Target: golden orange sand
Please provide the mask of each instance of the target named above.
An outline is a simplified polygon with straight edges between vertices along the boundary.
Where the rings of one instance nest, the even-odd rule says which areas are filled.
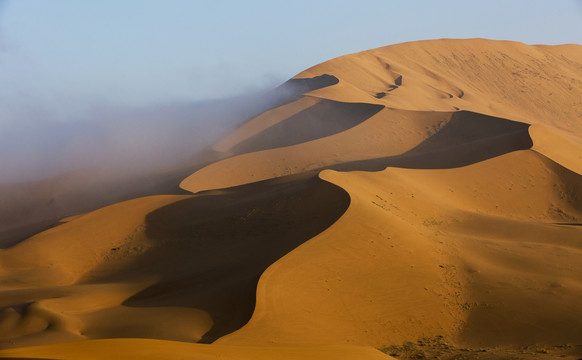
[[[217,160],[186,177],[180,185],[194,195],[162,195],[139,198],[66,219],[60,225],[0,251],[0,347],[0,358],[95,359],[99,358],[286,359],[389,359],[389,353],[404,359],[420,357],[490,359],[509,357],[578,359],[582,354],[582,72],[581,45],[533,46],[513,42],[473,39],[421,41],[385,47],[333,59],[298,74],[296,80],[325,75],[336,77],[336,84],[309,91],[298,99],[269,110],[243,124],[212,147]]]

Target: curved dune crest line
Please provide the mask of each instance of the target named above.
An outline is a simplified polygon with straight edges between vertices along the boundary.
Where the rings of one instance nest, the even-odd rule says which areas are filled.
[[[450,120],[452,113],[413,112],[383,109],[360,124],[340,133],[304,143],[291,146],[235,156],[212,164],[196,172],[184,180],[180,185],[183,189],[194,192],[229,187],[307,171],[316,171],[324,167],[346,162],[400,154],[415,147],[441,128]]]
[[[535,124],[530,127],[529,132],[533,141],[533,149],[572,171],[582,175],[582,139],[573,139],[566,134],[562,134],[557,130],[543,125]]]
[[[136,275],[122,271],[150,249],[154,244],[144,235],[146,215],[153,210],[186,198],[182,196],[152,196],[128,201],[103,208],[81,216],[55,228],[48,230],[0,252],[0,280],[2,284],[0,291],[0,316],[2,323],[0,330],[0,347],[23,346],[113,336],[136,337],[154,337],[187,341],[197,341],[212,327],[212,320],[205,311],[191,308],[153,306],[149,309],[132,309],[122,305],[125,300],[155,282],[156,274],[146,271]],[[173,326],[159,329],[158,323],[169,316],[174,318]]]
[[[374,349],[331,344],[346,344],[387,349],[434,344],[441,345],[439,356],[452,358],[447,343],[462,349],[509,347],[582,345],[582,167],[582,46],[529,46],[521,43],[477,39],[431,41],[401,44],[348,55],[314,66],[278,88],[269,109],[243,124],[206,153],[209,159],[179,185],[195,195],[151,196],[120,203],[72,218],[60,225],[0,251],[0,347],[47,346],[0,351],[0,357],[113,358],[194,358],[198,359],[387,358]],[[184,342],[140,340],[136,337]]]
[[[383,109],[372,115],[368,112],[376,110],[377,106],[369,107],[351,103],[349,107],[363,112],[357,119],[371,115],[368,119],[346,130],[336,134],[299,144],[235,156],[212,164],[184,179],[180,185],[183,189],[194,192],[229,187],[317,169],[326,164],[334,164],[348,160],[356,160],[362,157],[366,158],[398,153],[413,147],[427,137],[427,128],[431,128],[447,121],[450,114],[416,114]],[[386,136],[394,136],[395,141],[387,141]]]
[[[361,123],[381,110],[384,106],[362,103],[343,103],[321,99],[319,102],[306,109],[283,120],[265,129],[261,133],[240,142],[230,149],[235,153],[245,153],[298,144],[333,135],[347,130]]]
[[[341,216],[349,204],[349,197],[342,189],[312,176],[302,175],[199,196],[161,196],[138,199],[100,209],[40,234],[0,253],[2,261],[0,300],[0,318],[3,326],[0,330],[0,345],[9,347],[77,340],[114,337],[141,337],[196,342],[210,342],[243,326],[249,320],[254,308],[257,279],[265,269],[287,253],[327,228]],[[172,326],[159,326],[169,320]]]
[[[532,144],[528,131],[529,124],[484,115],[465,111],[441,113],[437,112],[416,112],[388,109],[384,109],[359,125],[338,134],[293,146],[240,155],[214,163],[193,174],[182,182],[181,186],[185,189],[193,192],[232,186],[263,180],[289,174],[310,171],[320,171],[327,168],[344,171],[362,170],[379,171],[389,166],[413,168],[447,168],[463,166],[504,154],[508,152],[530,148]]]
[[[5,350],[0,350],[0,358],[17,359],[26,359],[97,360],[108,358],[115,359],[157,360],[176,359],[209,360],[219,359],[228,360],[269,360],[273,359],[286,360],[304,359],[309,360],[350,360],[354,359],[371,360],[385,360],[391,358],[377,350],[367,347],[363,347],[343,345],[333,345],[314,347],[280,347],[274,346],[264,347],[242,346],[227,346],[207,345],[157,340],[133,339],[107,339],[105,340],[96,340]]]
[[[430,111],[449,111],[460,109],[528,123],[540,123],[566,130],[582,138],[582,125],[576,120],[582,116],[582,104],[579,100],[582,96],[582,45],[532,46],[517,42],[480,39],[457,40],[441,39],[397,44],[343,56],[324,62],[298,74],[296,78],[312,77],[322,73],[331,74],[339,79],[338,84],[310,92],[306,95],[339,101],[347,101],[351,99],[400,109]]]
[[[212,146],[215,151],[228,152],[235,146],[241,142],[290,117],[320,102],[320,99],[312,97],[303,97],[298,100],[275,108],[267,111],[259,115],[243,124],[233,132]]]
[[[387,157],[348,162],[328,167],[331,169],[343,171],[379,171],[389,167],[413,168],[418,169],[442,169],[466,166],[514,151],[532,148],[532,141],[528,133],[529,124],[463,111],[452,113],[451,120],[435,134],[428,138],[417,146],[402,154]]]
[[[349,343],[381,347],[429,337],[443,336],[460,346],[478,346],[581,343],[582,334],[573,330],[582,327],[582,310],[578,305],[582,290],[579,274],[582,269],[582,228],[554,225],[568,219],[572,222],[582,222],[582,178],[531,150],[521,150],[460,168],[436,170],[390,168],[380,172],[339,172],[324,170],[319,177],[344,188],[351,196],[350,207],[333,226],[288,254],[266,270],[259,281],[255,312],[249,323],[239,330],[218,340],[216,344],[302,344]]]
[[[310,97],[304,97],[296,101],[270,110],[246,122],[212,148],[217,151],[239,154],[298,144],[333,135],[347,130],[361,123],[383,109],[383,105],[378,105],[362,103],[344,103]]]
[[[399,110],[412,112],[433,112],[435,119],[446,113],[463,112],[527,124],[544,125],[572,133],[582,139],[582,125],[576,120],[582,116],[582,73],[582,46],[531,46],[515,42],[479,39],[461,40],[442,39],[399,44],[338,57],[315,66],[297,75],[293,80],[306,82],[321,78],[335,79],[326,86],[311,89],[304,97],[319,98],[321,102],[298,113],[289,112],[287,118],[282,119],[287,110],[283,107],[275,118],[265,114],[252,120],[225,140],[235,157],[214,163],[185,179],[179,186],[193,192],[228,187],[306,171],[333,168],[350,170],[349,164],[342,167],[338,164],[369,160],[377,165],[415,167],[418,160],[388,157],[402,155],[438,131],[448,120],[435,121],[422,131],[431,132],[427,137],[419,133],[413,141],[411,132],[417,131],[418,121],[403,125]],[[355,106],[384,106],[384,109],[352,128],[344,126],[341,133],[311,127],[315,123],[303,115],[312,111],[321,124],[333,124],[333,112],[315,112],[330,101]],[[486,159],[510,151],[527,148],[524,138],[516,133],[513,146],[507,133],[505,139],[482,139],[491,143],[486,156],[477,154],[477,144],[456,148],[457,153],[473,152],[466,157]],[[435,168],[467,165],[472,161],[449,161],[444,165],[419,166]],[[450,155],[459,155],[444,148],[431,151],[442,155],[436,163]],[[397,127],[379,123],[379,118],[389,122],[400,122]],[[244,133],[247,127],[252,128],[252,138]],[[364,146],[362,138],[369,142],[369,147]],[[400,140],[401,144],[385,144]],[[338,146],[340,138],[345,148]],[[497,155],[493,150],[500,145]],[[377,137],[383,135],[383,144]],[[351,146],[355,141],[361,146]]]
[[[18,244],[0,252],[0,261],[3,265],[0,271],[0,277],[4,288],[14,287],[71,285],[77,281],[101,263],[108,260],[112,248],[120,247],[133,241],[134,237],[140,234],[145,215],[155,209],[184,197],[182,196],[151,196],[114,204],[81,216],[77,219],[37,234]]]
[[[340,81],[335,76],[328,74],[322,74],[308,78],[306,77],[290,79],[274,90],[283,95],[283,99],[287,100],[286,102],[297,100],[306,93],[314,90],[331,86],[336,84]]]
[[[138,307],[155,305],[172,306],[188,306],[203,309],[211,315],[214,324],[210,332],[205,334],[202,341],[209,342],[239,328],[247,322],[253,312],[255,300],[256,282],[263,271],[279,258],[328,227],[344,212],[349,203],[349,197],[344,191],[334,185],[310,177],[259,186],[238,188],[224,194],[196,197],[166,206],[147,216],[147,235],[161,244],[140,259],[140,263],[155,269],[159,282],[124,302],[127,306]]]

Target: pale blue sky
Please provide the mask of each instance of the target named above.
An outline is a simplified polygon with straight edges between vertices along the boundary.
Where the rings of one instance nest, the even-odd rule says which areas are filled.
[[[92,106],[111,104],[140,106],[148,104],[222,97],[276,85],[311,66],[336,56],[390,44],[421,39],[481,37],[522,41],[531,44],[582,43],[582,0],[442,1],[272,1],[105,0],[93,1],[65,0],[0,0],[0,108],[0,123],[22,116],[69,117]]]

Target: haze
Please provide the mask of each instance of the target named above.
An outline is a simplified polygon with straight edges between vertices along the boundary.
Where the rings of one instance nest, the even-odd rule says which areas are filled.
[[[195,1],[148,2],[134,1],[104,1],[94,2],[44,1],[0,1],[0,166],[3,170],[0,181],[22,181],[53,176],[58,173],[78,168],[78,156],[93,154],[81,162],[85,164],[106,162],[122,153],[140,152],[151,145],[160,127],[151,124],[163,122],[165,132],[180,133],[187,122],[204,121],[209,134],[188,139],[200,148],[208,143],[214,119],[205,113],[198,113],[189,105],[209,99],[230,97],[272,88],[306,68],[330,58],[364,49],[411,40],[434,38],[482,37],[549,44],[582,42],[582,8],[580,1],[564,1],[556,3],[524,1],[476,3],[449,1],[447,7],[430,2],[395,4],[388,2],[372,2],[361,5],[348,1],[306,2],[300,1],[277,3],[263,1],[222,3]],[[124,149],[112,145],[120,136],[114,134],[124,121],[138,121],[148,112],[146,130],[124,133],[129,138]],[[178,125],[172,120],[183,106],[188,108],[188,115],[178,115],[183,121]],[[169,151],[162,159],[175,158],[177,152]],[[136,157],[124,155],[125,164]],[[152,107],[165,109],[169,112],[151,111]]]
[[[522,360],[582,359],[582,5],[580,1],[442,2],[334,2],[72,1],[0,2],[0,358],[84,360],[106,359],[345,360],[419,359]]]

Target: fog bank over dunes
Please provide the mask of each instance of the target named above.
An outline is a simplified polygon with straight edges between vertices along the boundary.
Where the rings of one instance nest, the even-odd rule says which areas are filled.
[[[212,114],[234,114],[237,121],[223,121],[230,127],[205,138],[202,152],[187,141],[198,128],[185,119],[174,133],[165,128],[147,130],[175,140],[177,166],[153,153],[157,168],[95,193],[134,198],[80,214],[78,200],[86,207],[86,188],[96,189],[92,176],[64,174],[56,184],[68,184],[60,197],[45,199],[45,206],[22,206],[25,193],[41,198],[50,188],[45,181],[28,183],[29,188],[5,187],[13,200],[3,218],[15,222],[68,211],[71,215],[46,231],[33,231],[0,249],[0,345],[0,358],[118,358],[265,359],[546,359],[582,357],[582,45],[547,46],[480,39],[455,40],[445,39],[398,44],[339,57],[307,69],[249,106],[214,109],[220,102],[209,105]]]
[[[146,195],[161,193],[179,194],[183,192],[175,185],[191,172],[225,155],[213,151],[210,146],[245,121],[268,109],[297,99],[305,92],[337,82],[333,77],[323,76],[308,80],[291,80],[275,88],[231,98],[187,103],[177,103],[139,108],[112,106],[95,107],[75,119],[57,120],[47,112],[31,111],[16,120],[22,123],[15,127],[8,127],[0,133],[0,196],[3,200],[0,204],[0,248],[56,223],[60,218],[95,209],[115,202]]]

